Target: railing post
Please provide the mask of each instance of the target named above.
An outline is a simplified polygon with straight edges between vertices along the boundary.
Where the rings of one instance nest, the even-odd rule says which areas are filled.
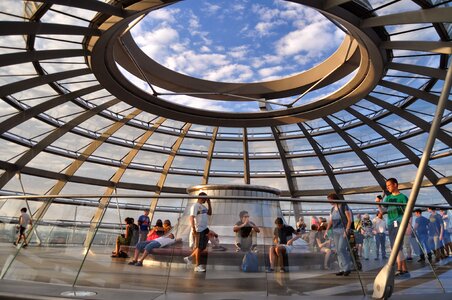
[[[378,299],[386,299],[390,297],[394,288],[394,265],[399,251],[403,242],[403,238],[419,192],[426,167],[427,168],[433,146],[440,127],[444,111],[447,103],[452,81],[452,71],[450,66],[449,66],[442,91],[438,102],[436,111],[422,157],[420,161],[418,169],[412,189],[404,213],[394,244],[391,254],[387,263],[378,274],[374,282],[373,298]]]

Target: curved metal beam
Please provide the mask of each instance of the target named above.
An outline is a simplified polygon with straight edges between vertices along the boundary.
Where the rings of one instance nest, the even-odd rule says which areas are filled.
[[[54,195],[58,195],[67,183],[72,177],[75,173],[83,164],[89,157],[93,153],[110,137],[127,123],[127,122],[141,113],[141,110],[136,109],[131,113],[123,119],[119,121],[111,126],[100,136],[95,140],[92,141],[89,145],[66,169],[64,174],[64,178],[58,180],[58,181],[52,188],[49,192],[49,194]],[[45,199],[43,204],[37,209],[33,215],[35,220],[39,220],[44,217],[45,214],[53,201],[53,199]]]
[[[102,85],[96,85],[86,88],[80,89],[80,90],[59,96],[20,112],[13,116],[7,119],[0,123],[0,135],[9,130],[22,123],[27,121],[32,118],[33,118],[46,111],[64,103],[72,100],[75,98],[83,96],[103,89]]]
[[[130,164],[136,156],[142,147],[153,134],[155,131],[166,119],[161,116],[157,121],[152,128],[145,132],[134,145],[124,158],[122,164],[115,173],[109,181],[112,185],[108,186],[103,196],[99,201],[99,206],[91,220],[90,224],[90,228],[87,234],[84,244],[85,247],[88,247],[91,243],[104,216],[109,205],[111,200],[111,196],[115,190],[122,177]]]
[[[389,69],[406,72],[421,75],[430,77],[438,79],[444,80],[447,72],[447,70],[435,68],[414,65],[404,64],[391,62],[387,64],[388,69]]]
[[[431,127],[431,123],[428,122],[402,109],[387,102],[377,98],[369,95],[365,98],[366,100],[392,112],[393,114],[397,115],[406,120],[410,122],[423,130],[428,133]],[[442,142],[446,145],[452,148],[452,136],[451,136],[440,129],[437,134],[436,138]]]
[[[297,123],[298,126],[303,133],[306,138],[316,154],[322,165],[328,177],[331,182],[333,187],[336,194],[343,199],[341,192],[342,188],[336,178],[331,166],[326,159],[325,156],[320,149],[319,145],[318,144],[308,131],[301,123]]]
[[[402,85],[397,83],[391,82],[385,80],[381,80],[379,84],[380,85],[384,87],[398,91],[403,93],[426,101],[436,106],[439,100],[439,97],[435,95],[425,91],[409,87],[409,86]],[[446,105],[447,109],[452,111],[452,101],[449,101]]]
[[[246,184],[250,184],[250,170],[249,155],[248,138],[247,133],[247,129],[245,126],[243,129],[243,153],[244,173],[244,183]]]
[[[214,127],[207,155],[204,170],[202,182],[202,184],[208,184],[209,179],[210,171],[213,155],[213,153],[219,128],[218,127]]]
[[[281,140],[279,136],[279,132],[277,128],[278,127],[271,126],[272,133],[279,152],[281,161],[286,175],[286,178],[289,190],[291,196],[294,196],[297,190],[298,190],[297,185],[296,179],[292,176],[293,168],[287,159],[285,150]]]
[[[92,117],[101,111],[120,102],[121,101],[117,99],[113,99],[98,106],[90,110],[83,113],[77,117],[68,122],[48,135],[31,148],[24,154],[15,162],[15,171],[7,171],[0,176],[0,189],[4,187],[15,174],[18,170],[20,172],[22,168],[42,151],[49,146],[59,138],[81,123]]]
[[[0,21],[0,36],[11,35],[30,35],[43,34],[66,35],[72,35],[95,36],[100,36],[103,31],[96,28],[79,26],[58,24],[46,23],[25,22],[5,21]]]
[[[452,7],[443,7],[441,8],[422,9],[414,11],[399,13],[375,17],[370,18],[362,20],[360,28],[365,28],[381,26],[392,25],[410,24],[425,23],[452,23]]]
[[[351,148],[362,161],[378,183],[380,185],[381,189],[385,189],[385,185],[386,181],[385,177],[380,173],[376,167],[372,162],[369,157],[355,142],[351,137],[334,122],[330,118],[326,117],[322,119],[337,132],[341,137]]]
[[[35,2],[40,2],[48,4],[57,5],[67,6],[69,8],[73,8],[73,7],[82,9],[87,10],[99,12],[103,14],[116,16],[124,18],[131,14],[131,13],[124,9],[120,6],[113,6],[109,4],[95,0],[72,1],[64,0],[32,0]]]
[[[351,107],[345,110],[360,119],[379,134],[386,139],[407,158],[418,168],[420,162],[420,158],[410,149],[403,143],[381,126],[374,121],[368,118]],[[435,185],[439,180],[436,174],[432,170],[430,167],[425,170],[425,176]],[[438,190],[445,199],[449,198],[452,192],[445,186],[436,186]]]
[[[55,50],[48,50],[32,51],[11,53],[0,55],[0,67],[8,66],[18,64],[43,60],[54,59],[66,58],[73,57],[86,56],[90,55],[90,51],[83,49],[59,49]]]
[[[82,68],[84,69],[79,69],[67,71],[45,75],[39,76],[8,84],[0,86],[0,98],[19,92],[36,87],[42,85],[70,78],[91,74],[91,70],[88,68]]]
[[[452,55],[452,47],[450,42],[426,41],[384,41],[381,43],[381,47],[388,49],[408,50],[417,51],[428,52]]]

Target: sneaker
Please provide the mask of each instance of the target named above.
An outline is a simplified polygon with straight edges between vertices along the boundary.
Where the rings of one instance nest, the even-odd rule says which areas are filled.
[[[280,273],[285,273],[286,272],[285,268],[280,268]]]
[[[15,242],[12,244],[15,246],[17,246],[17,243]]]
[[[135,264],[135,266],[142,267],[143,265],[144,264],[140,261],[137,261]]]
[[[405,260],[410,261],[414,260],[413,259],[412,257],[409,257]]]
[[[185,257],[183,258],[184,262],[188,265],[192,265],[193,264],[191,259],[190,256]]]
[[[345,271],[343,274],[343,276],[349,276],[351,272],[352,271]]]
[[[129,262],[128,265],[134,265],[138,262],[134,260],[133,260]]]
[[[341,271],[335,274],[337,276],[343,276],[345,272],[343,271]]]
[[[377,260],[376,261],[380,259],[377,257],[373,260]]]
[[[421,258],[416,261],[418,262],[425,262],[425,258]]]
[[[266,273],[273,273],[274,271],[274,269],[272,268],[267,268],[266,271]]]
[[[201,265],[199,265],[195,267],[194,270],[196,272],[206,272],[206,269]]]
[[[382,259],[387,259],[387,257],[385,256],[383,256]]]
[[[21,247],[24,248],[28,247],[28,244],[25,244]]]

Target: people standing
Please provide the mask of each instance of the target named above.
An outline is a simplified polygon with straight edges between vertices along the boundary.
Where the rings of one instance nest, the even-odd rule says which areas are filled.
[[[418,208],[414,210],[414,212],[416,217],[414,227],[414,231],[418,239],[419,243],[419,250],[420,250],[418,262],[425,262],[425,253],[427,253],[429,262],[430,261],[431,263],[432,257],[431,251],[428,240],[429,236],[428,231],[429,220],[426,217],[422,216],[422,210]]]
[[[212,215],[212,209],[210,199],[205,197],[207,194],[203,192],[199,193],[200,198],[194,203],[190,209],[190,215],[189,217],[191,229],[191,233],[194,241],[193,246],[194,248],[192,253],[188,256],[184,257],[184,261],[188,264],[192,264],[192,258],[194,258],[195,267],[194,270],[196,272],[206,272],[205,266],[200,264],[201,253],[206,249],[208,242],[208,235],[209,231],[208,226],[208,216]],[[202,204],[207,204],[207,207],[206,207]]]
[[[24,207],[20,210],[21,213],[19,217],[18,223],[19,229],[19,234],[17,240],[13,243],[15,247],[16,246],[20,243],[21,239],[23,239],[23,248],[26,248],[28,245],[26,235],[25,233],[28,225],[32,225],[31,217],[27,214],[27,209],[28,208]]]
[[[443,257],[441,252],[442,242],[444,231],[443,221],[441,216],[436,213],[436,207],[429,207],[428,212],[430,213],[429,220],[430,221],[428,226],[429,230],[429,245],[430,249],[434,252],[435,256],[435,262],[439,262]]]
[[[348,276],[351,272],[352,267],[351,258],[350,247],[347,236],[352,228],[352,211],[346,203],[339,203],[334,201],[339,200],[338,194],[332,193],[326,196],[332,207],[328,224],[324,234],[326,236],[329,229],[333,228],[333,238],[336,248],[339,267],[339,272],[335,274],[338,276]]]
[[[373,228],[375,236],[376,248],[376,256],[375,260],[379,260],[379,255],[381,250],[381,255],[382,259],[386,259],[386,233],[387,227],[382,212],[378,212],[376,216],[373,220]]]
[[[369,214],[365,213],[363,217],[361,224],[361,232],[363,236],[363,255],[365,260],[369,260],[371,247],[372,249],[374,245],[373,240],[374,242],[373,233],[373,225],[371,220]]]
[[[257,235],[260,231],[259,227],[254,224],[250,219],[250,215],[249,215],[248,211],[241,211],[239,214],[239,221],[234,225],[233,230],[235,233],[235,244],[237,252],[242,251],[257,251]]]
[[[395,241],[403,216],[404,209],[400,206],[394,205],[379,205],[378,207],[381,213],[387,212],[388,217],[387,221],[389,238],[392,251],[395,251],[393,249]],[[399,191],[398,185],[398,181],[394,178],[389,178],[386,182],[386,188],[390,194],[386,196],[383,200],[377,196],[376,202],[381,203],[382,201],[385,203],[397,203],[406,204],[408,200],[407,196],[403,194]],[[397,271],[394,276],[411,277],[407,269],[406,261],[402,250],[402,246],[401,244],[397,256]]]
[[[150,209],[146,208],[144,211],[143,215],[142,215],[138,218],[139,234],[139,241],[137,242],[146,241],[146,238],[150,230],[150,220],[149,215]]]
[[[440,210],[440,214],[442,218],[443,222],[444,229],[443,242],[446,252],[447,256],[452,255],[452,246],[451,237],[452,229],[452,225],[450,222],[447,209],[441,208]]]

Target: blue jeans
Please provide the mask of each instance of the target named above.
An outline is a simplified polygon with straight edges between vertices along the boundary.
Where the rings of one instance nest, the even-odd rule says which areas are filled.
[[[420,252],[417,254],[422,255],[424,255],[424,253],[430,253],[431,249],[429,245],[428,238],[428,234],[418,234],[417,236],[419,243],[419,248]]]
[[[386,238],[386,234],[384,233],[378,233],[375,235],[376,247],[376,256],[378,259],[380,250],[381,248],[381,253],[382,257],[386,257],[386,244],[385,246]]]
[[[136,247],[140,252],[144,250],[150,253],[152,249],[157,248],[158,248],[162,245],[158,242],[153,240],[149,241],[144,241],[137,243]]]
[[[334,229],[333,232],[333,237],[337,252],[337,257],[340,271],[350,271],[351,269],[351,259],[349,247],[347,240],[344,236],[344,229]]]

